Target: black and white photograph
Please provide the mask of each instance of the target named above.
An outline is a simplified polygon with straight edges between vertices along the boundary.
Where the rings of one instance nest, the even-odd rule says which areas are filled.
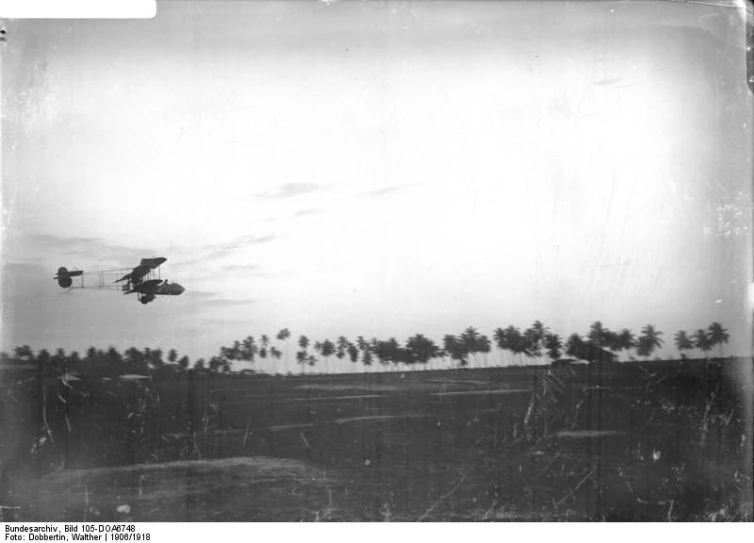
[[[752,522],[754,411],[754,238],[752,234],[754,83],[752,4],[743,1],[159,0],[153,19],[0,19],[0,202],[0,523],[369,522],[440,523]]]

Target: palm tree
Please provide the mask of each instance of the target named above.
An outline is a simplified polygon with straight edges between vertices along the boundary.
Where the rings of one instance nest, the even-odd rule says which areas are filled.
[[[302,373],[304,373],[306,362],[307,364],[307,352],[304,350],[299,350],[296,354],[296,358],[297,362],[301,365],[302,369]]]
[[[189,363],[189,358],[185,355],[178,360],[178,365],[181,370],[185,371],[188,369]]]
[[[28,363],[32,361],[34,357],[34,353],[29,345],[24,345],[19,347],[14,348],[14,357],[18,362]]]
[[[560,358],[563,345],[561,339],[558,335],[553,333],[547,332],[545,336],[544,343],[544,347],[547,349],[548,355],[552,360],[556,360]]]
[[[220,357],[225,358],[231,358],[232,356],[232,349],[221,345],[220,350]]]
[[[714,345],[711,340],[706,331],[702,329],[698,329],[693,336],[694,343],[695,347],[700,349],[704,353],[706,358],[706,353],[710,351]]]
[[[277,337],[276,335],[277,340],[285,342],[285,346],[286,364],[287,370],[290,370],[289,363],[288,347],[287,340],[291,337],[291,333],[288,328],[283,328],[278,332]]]
[[[223,365],[223,359],[217,356],[214,356],[210,358],[208,365],[210,371],[214,373],[219,372]]]
[[[370,351],[376,358],[379,363],[383,365],[387,364],[391,358],[391,343],[388,341],[383,341],[373,338],[370,343]]]
[[[301,335],[298,340],[298,344],[301,350],[297,352],[297,362],[302,365],[302,373],[304,372],[307,361],[308,354],[307,350],[310,343],[309,339],[305,336]]]
[[[163,354],[162,350],[158,348],[151,351],[151,361],[152,365],[156,368],[160,367],[164,364],[162,356]]]
[[[243,347],[240,341],[235,340],[231,349],[231,358],[234,360],[244,360],[243,353]]]
[[[114,346],[110,346],[107,352],[106,361],[107,359],[107,373],[115,374],[122,369],[122,356],[118,350]]]
[[[675,344],[682,358],[686,356],[683,353],[684,350],[689,350],[694,348],[694,344],[691,338],[688,336],[686,331],[680,330],[675,334],[674,339]]]
[[[467,355],[472,354],[474,355],[474,359],[476,362],[476,354],[478,351],[479,338],[480,338],[479,334],[476,328],[470,326],[460,335],[460,342],[462,345],[464,350]]]
[[[243,360],[254,362],[257,352],[257,347],[253,336],[249,335],[243,341]]]
[[[636,341],[633,332],[627,328],[623,328],[618,335],[618,345],[620,346],[620,350],[624,350],[629,351],[636,346]]]
[[[416,334],[416,335],[408,339],[406,344],[406,348],[410,354],[411,361],[426,365],[431,359],[439,355],[439,347],[430,339],[421,334]]]
[[[649,357],[656,348],[660,348],[664,342],[659,336],[663,333],[656,330],[653,325],[647,325],[642,329],[637,353],[641,356]]]
[[[85,360],[87,364],[92,364],[96,363],[98,356],[98,351],[94,346],[90,346],[87,350],[86,357],[85,355]],[[151,355],[151,349],[147,348],[146,347],[145,353],[148,360]]]
[[[507,334],[505,330],[499,327],[493,331],[493,338],[495,342],[496,346],[501,352],[501,365],[503,362],[503,355],[504,351],[508,350],[509,346]]]
[[[259,354],[260,358],[267,358],[268,350],[270,342],[269,336],[263,334],[260,338],[260,345]]]
[[[336,352],[336,356],[340,361],[346,356],[349,344],[347,337],[341,335],[337,339]]]
[[[536,331],[530,328],[523,331],[523,339],[526,346],[527,355],[537,357],[541,355],[540,339],[538,336]]]
[[[446,353],[450,356],[451,360],[457,360],[461,366],[466,366],[468,362],[466,357],[467,353],[462,342],[455,335],[448,334],[443,337],[443,347]]]
[[[357,345],[358,349],[362,351],[362,361],[365,366],[372,366],[372,356],[370,343],[362,336],[358,336],[357,341]]]
[[[51,368],[51,363],[50,365],[51,358],[50,353],[45,349],[43,349],[38,352],[36,357],[36,361],[39,371],[44,373],[48,373]]]
[[[476,347],[476,351],[482,353],[484,356],[484,364],[486,368],[488,365],[488,360],[487,355],[491,350],[491,342],[489,338],[485,335],[481,335],[477,338]]]
[[[142,352],[138,349],[134,347],[131,347],[125,351],[126,361],[126,367],[128,372],[140,374],[147,372],[145,359]]]
[[[358,347],[354,344],[349,342],[347,349],[348,353],[348,355],[352,363],[356,363],[358,360],[359,355],[359,351]]]
[[[82,360],[78,352],[73,350],[68,356],[68,371],[77,371],[81,370]]]
[[[508,347],[514,355],[522,355],[531,356],[530,350],[529,339],[516,327],[511,325],[506,328],[505,332],[506,334]],[[523,356],[518,357],[522,366],[523,364]]]
[[[362,360],[363,364],[366,366],[372,366],[373,356],[371,350],[368,348],[367,350],[363,351]]]
[[[609,330],[605,329],[601,321],[596,321],[590,326],[590,330],[587,336],[588,340],[592,343],[600,348],[607,338],[606,336],[609,334]]]
[[[580,359],[584,356],[583,352],[585,347],[586,342],[584,340],[579,334],[573,332],[569,337],[566,343],[566,354],[574,358]]]
[[[68,361],[63,348],[58,348],[55,354],[52,358],[52,363],[55,370],[58,374],[63,374],[68,373],[67,364],[68,366]]]
[[[320,353],[320,355],[323,347],[323,342],[319,341],[316,341],[313,346],[314,351]]]
[[[729,342],[729,336],[728,332],[721,324],[717,322],[713,322],[708,329],[708,336],[712,346],[716,345],[720,345],[720,358],[723,358],[723,344]]]
[[[378,341],[375,337],[371,343],[371,349],[381,364],[386,365],[390,363],[398,364],[403,361],[402,350],[397,340],[393,336],[386,341]]]
[[[536,336],[540,339],[544,339],[549,330],[541,321],[537,320],[536,319],[530,328],[535,332]]]
[[[325,370],[329,372],[331,369],[329,365],[329,357],[333,355],[336,351],[336,345],[331,341],[326,339],[322,342],[320,351],[325,360]]]
[[[541,356],[542,349],[546,336],[549,330],[541,321],[537,320],[523,333],[529,346],[529,352],[534,356]]]

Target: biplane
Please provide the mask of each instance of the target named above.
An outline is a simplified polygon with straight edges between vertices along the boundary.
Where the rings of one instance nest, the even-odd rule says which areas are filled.
[[[136,294],[140,303],[146,304],[154,300],[156,296],[165,295],[181,295],[185,289],[177,283],[171,283],[167,280],[162,280],[160,276],[160,267],[167,259],[163,257],[142,259],[139,265],[131,269],[121,269],[87,272],[83,270],[69,270],[65,267],[60,267],[53,279],[57,281],[59,286],[65,289],[82,288],[119,291],[125,294]]]

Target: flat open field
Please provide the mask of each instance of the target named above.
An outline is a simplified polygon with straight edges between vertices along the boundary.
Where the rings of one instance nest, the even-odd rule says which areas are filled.
[[[732,379],[733,371],[751,371],[751,360],[645,362],[605,366],[523,367],[374,374],[282,377],[160,372],[150,380],[91,377],[69,380],[22,371],[6,371],[2,379],[0,520],[51,521],[133,520],[138,521],[377,521],[752,520],[751,435]]]

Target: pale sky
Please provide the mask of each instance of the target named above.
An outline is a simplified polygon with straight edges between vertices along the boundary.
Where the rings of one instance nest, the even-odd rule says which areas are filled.
[[[436,340],[472,325],[491,337],[493,328],[542,321],[564,337],[599,320],[612,329],[653,324],[663,332],[671,355],[673,333],[721,322],[731,333],[730,354],[751,354],[751,135],[752,99],[746,84],[744,25],[736,9],[686,3],[550,2],[212,2],[160,2],[154,21],[11,21],[2,53],[3,351],[18,345],[85,351],[88,346],[175,348],[193,358],[215,355],[220,347],[248,335],[275,334],[284,327],[317,341],[342,335],[400,339],[422,332]],[[59,266],[89,270],[131,267],[153,255],[167,257],[162,276],[187,288],[182,297],[160,298],[147,306],[114,292],[62,291],[51,278]]]

